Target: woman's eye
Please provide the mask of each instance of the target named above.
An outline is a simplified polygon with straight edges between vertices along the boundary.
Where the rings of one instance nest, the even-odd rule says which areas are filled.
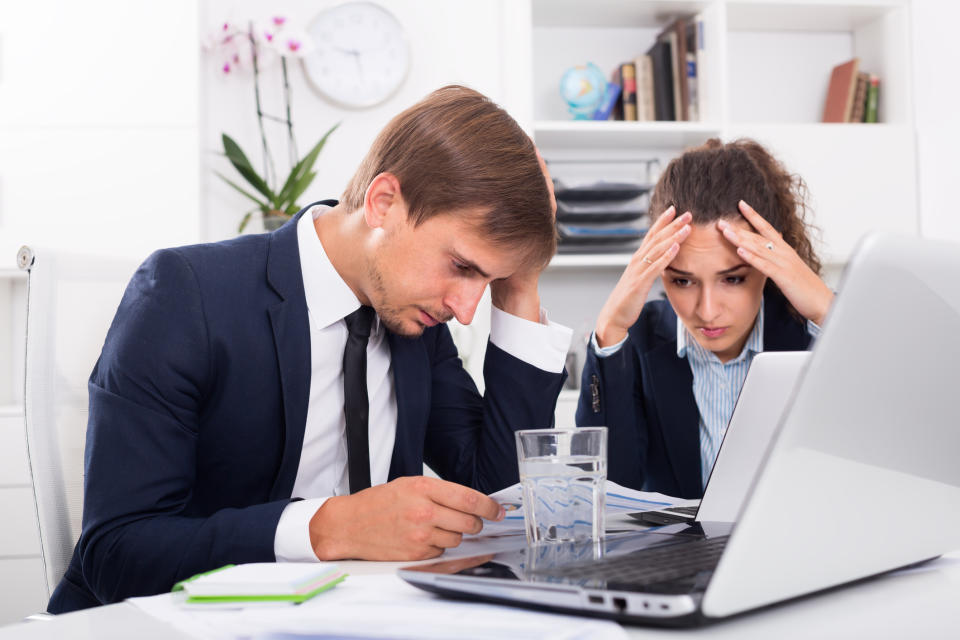
[[[471,268],[467,265],[456,261],[453,261],[453,265],[456,270],[463,272],[469,271],[470,269]]]
[[[742,284],[745,280],[745,276],[728,276],[724,279],[727,284],[736,285]]]
[[[682,287],[686,287],[690,285],[690,280],[685,278],[675,278],[671,281],[675,286]]]

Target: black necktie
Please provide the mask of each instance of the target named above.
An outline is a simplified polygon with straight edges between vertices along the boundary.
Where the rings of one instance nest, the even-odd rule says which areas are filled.
[[[368,413],[368,400],[366,380],[366,349],[375,312],[370,306],[362,306],[345,317],[348,334],[343,357],[344,389],[344,410],[346,421],[346,432],[349,482],[350,492],[354,493],[371,486],[369,459]]]

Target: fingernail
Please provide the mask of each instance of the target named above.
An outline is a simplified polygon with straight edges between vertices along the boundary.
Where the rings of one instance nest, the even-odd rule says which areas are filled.
[[[691,226],[688,224],[687,224],[680,230],[685,234],[689,233],[691,230]]]
[[[679,250],[679,244],[675,242],[676,243],[673,243],[670,249],[672,254],[676,254]]]
[[[728,223],[724,220],[720,219],[722,220],[718,220],[717,225],[718,229],[724,230],[728,227]]]
[[[692,213],[688,211],[689,212],[685,212],[682,217],[687,221],[692,220]]]
[[[506,513],[505,509],[502,504],[500,506],[499,512],[498,514],[497,521],[502,521],[505,517],[505,513]]]
[[[743,247],[739,247],[738,246],[737,253],[742,256],[746,256],[747,252],[746,251]]]

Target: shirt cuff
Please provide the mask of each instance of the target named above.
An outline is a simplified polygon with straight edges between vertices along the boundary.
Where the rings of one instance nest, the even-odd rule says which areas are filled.
[[[325,502],[327,498],[319,498],[295,501],[287,505],[281,514],[275,534],[274,549],[277,562],[319,562],[310,540],[309,527],[310,521],[316,512]]]
[[[545,310],[541,308],[540,313],[541,323],[532,322],[505,312],[492,306],[490,340],[494,345],[513,356],[538,368],[553,373],[561,373],[564,369],[566,358],[572,339],[572,329],[549,321]]]
[[[810,336],[815,339],[819,338],[822,332],[822,328],[811,320],[807,319],[807,331]]]
[[[609,345],[605,347],[600,347],[596,338],[595,332],[592,332],[591,337],[591,345],[596,355],[601,358],[607,357],[617,353],[627,340],[627,336],[617,343],[613,345]]]

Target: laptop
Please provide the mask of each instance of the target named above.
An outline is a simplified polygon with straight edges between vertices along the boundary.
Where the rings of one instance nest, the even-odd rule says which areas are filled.
[[[960,548],[960,507],[960,469],[955,456],[960,447],[955,401],[960,338],[960,246],[951,243],[874,234],[861,243],[843,275],[836,300],[808,362],[801,371],[782,416],[769,418],[777,423],[733,523],[697,520],[633,533],[611,534],[601,543],[525,546],[485,556],[437,562],[401,569],[398,574],[411,584],[433,592],[563,612],[607,617],[628,623],[681,626],[706,623],[917,564]],[[905,506],[926,516],[922,525],[904,526],[891,515]]]
[[[807,351],[790,352],[764,352],[754,356],[739,394],[701,501],[699,505],[673,507],[658,511],[646,511],[628,514],[643,523],[651,525],[662,525],[699,520],[721,522],[735,522],[752,481],[768,447],[780,417],[790,398],[798,378],[810,355]]]

